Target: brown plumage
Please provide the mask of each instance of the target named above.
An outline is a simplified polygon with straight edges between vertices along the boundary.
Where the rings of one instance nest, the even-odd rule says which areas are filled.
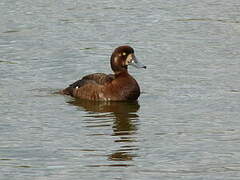
[[[114,73],[107,75],[103,73],[98,73],[92,74],[85,76],[80,80],[72,84],[60,92],[66,95],[70,95],[74,97],[96,101],[120,101],[133,100],[137,100],[140,94],[140,89],[138,84],[136,80],[129,74],[127,69],[128,65],[133,65],[142,68],[146,68],[146,66],[141,65],[137,60],[134,54],[134,50],[129,46],[121,46],[116,48],[113,53],[111,57],[111,67]]]

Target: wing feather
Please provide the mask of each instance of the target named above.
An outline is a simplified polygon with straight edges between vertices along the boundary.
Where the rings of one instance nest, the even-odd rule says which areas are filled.
[[[96,85],[103,85],[107,83],[109,83],[116,77],[112,74],[109,74],[109,75],[102,73],[96,73],[88,75],[87,75],[82,78],[82,79],[77,81],[72,84],[70,84],[67,88],[63,90],[63,93],[67,95],[72,95],[73,97],[73,90],[77,87],[79,88],[89,84]]]

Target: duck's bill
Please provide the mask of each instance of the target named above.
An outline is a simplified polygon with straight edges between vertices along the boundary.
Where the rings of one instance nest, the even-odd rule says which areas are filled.
[[[131,65],[137,68],[142,68],[146,69],[146,66],[140,62],[139,62],[137,58],[133,55],[133,57],[132,62],[128,65]]]

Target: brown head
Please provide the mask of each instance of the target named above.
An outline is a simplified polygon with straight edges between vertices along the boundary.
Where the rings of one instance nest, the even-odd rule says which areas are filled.
[[[121,72],[126,72],[128,67],[128,65],[132,65],[138,68],[145,68],[147,67],[143,65],[139,62],[138,61],[136,57],[135,58],[134,49],[132,47],[125,45],[126,46],[121,46],[115,49],[113,53],[112,52],[111,61],[111,67],[115,74],[117,74]]]

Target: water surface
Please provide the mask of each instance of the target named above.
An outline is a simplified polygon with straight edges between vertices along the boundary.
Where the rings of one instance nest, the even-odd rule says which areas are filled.
[[[210,179],[239,179],[240,173],[240,112],[240,52],[240,12],[240,3],[236,1],[216,1],[212,0],[198,1],[189,0],[155,1],[102,1],[90,0],[85,2],[69,0],[57,2],[53,1],[12,1],[2,0],[0,4],[0,147],[0,179],[47,179],[51,180],[80,179],[145,179]],[[122,44],[128,44],[135,48],[136,57],[149,68],[145,70],[128,69],[139,83],[142,93],[137,103],[96,103],[79,100],[53,93],[89,73],[100,72],[110,73],[109,59],[113,49]]]

